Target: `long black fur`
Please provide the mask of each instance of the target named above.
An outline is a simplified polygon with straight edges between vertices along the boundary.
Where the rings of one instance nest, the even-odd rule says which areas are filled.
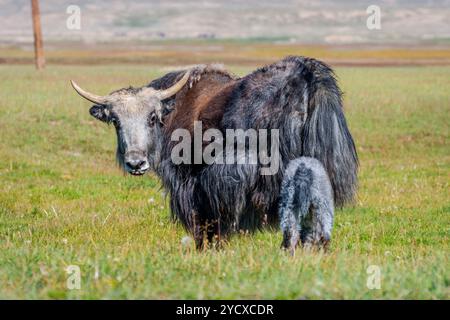
[[[278,200],[284,168],[290,160],[304,155],[318,159],[324,166],[331,180],[336,205],[341,206],[352,201],[356,194],[358,161],[356,150],[343,113],[341,93],[332,70],[326,64],[311,58],[291,56],[271,65],[261,68],[246,76],[237,80],[227,99],[224,115],[218,127],[224,134],[227,128],[236,129],[280,129],[280,151],[282,165],[277,175],[265,176],[259,174],[260,165],[219,165],[174,165],[171,160],[170,133],[162,133],[161,161],[155,169],[161,178],[165,188],[169,190],[172,213],[193,233],[200,244],[202,235],[206,233],[210,241],[214,235],[224,235],[234,231],[245,229],[252,230],[262,227],[265,223],[278,223]],[[159,89],[169,86],[182,76],[182,72],[169,74],[149,85]]]

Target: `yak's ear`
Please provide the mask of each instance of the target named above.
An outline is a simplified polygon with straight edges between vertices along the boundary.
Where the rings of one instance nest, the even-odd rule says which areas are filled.
[[[108,121],[109,116],[109,112],[105,106],[99,105],[93,105],[90,109],[89,111],[91,115],[92,116],[101,121],[106,122]]]
[[[161,109],[159,113],[157,113],[158,117],[161,122],[164,122],[164,118],[170,114],[174,109],[175,111],[175,101],[173,100],[172,100],[162,103]]]

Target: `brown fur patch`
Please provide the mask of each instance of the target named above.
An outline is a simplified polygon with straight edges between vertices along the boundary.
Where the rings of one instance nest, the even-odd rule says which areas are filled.
[[[186,129],[193,133],[193,129],[194,121],[202,121],[204,131],[210,128],[219,128],[224,111],[223,107],[231,93],[233,86],[236,82],[235,78],[231,77],[225,70],[205,66],[198,75],[194,70],[192,77],[199,76],[198,80],[193,83],[191,89],[187,86],[180,91],[176,97],[174,110],[168,117],[166,121],[166,132],[172,132],[177,129],[181,128]]]

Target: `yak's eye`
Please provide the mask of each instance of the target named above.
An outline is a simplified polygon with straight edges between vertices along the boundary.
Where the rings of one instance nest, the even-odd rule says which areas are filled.
[[[118,119],[116,118],[118,117],[112,116],[110,120],[110,121],[114,126],[118,127],[120,123]]]
[[[155,124],[156,120],[156,114],[157,113],[153,112],[150,114],[149,121],[150,125],[153,126]]]

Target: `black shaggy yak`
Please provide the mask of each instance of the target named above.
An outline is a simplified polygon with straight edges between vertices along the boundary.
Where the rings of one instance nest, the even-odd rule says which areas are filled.
[[[207,239],[220,238],[238,230],[253,230],[278,221],[278,203],[282,178],[285,167],[290,160],[302,156],[317,158],[326,169],[332,185],[335,204],[339,207],[352,201],[356,193],[358,161],[354,143],[347,126],[343,111],[341,93],[332,71],[326,64],[311,58],[291,56],[273,64],[261,68],[242,78],[234,77],[220,67],[213,65],[201,65],[188,70],[173,72],[153,81],[146,87],[120,89],[106,96],[97,96],[82,89],[73,82],[74,89],[82,96],[95,104],[89,111],[96,118],[115,125],[118,139],[117,158],[124,170],[135,175],[141,175],[151,168],[158,174],[169,193],[172,213],[194,236],[197,246],[201,247]],[[172,158],[177,141],[173,139],[174,132],[179,128],[194,134],[196,121],[202,121],[202,133],[209,129],[215,129],[224,134],[229,129],[278,130],[279,140],[276,150],[280,158],[279,170],[273,175],[261,174],[262,162],[237,164],[175,163]],[[201,141],[202,150],[208,146],[209,142]]]

